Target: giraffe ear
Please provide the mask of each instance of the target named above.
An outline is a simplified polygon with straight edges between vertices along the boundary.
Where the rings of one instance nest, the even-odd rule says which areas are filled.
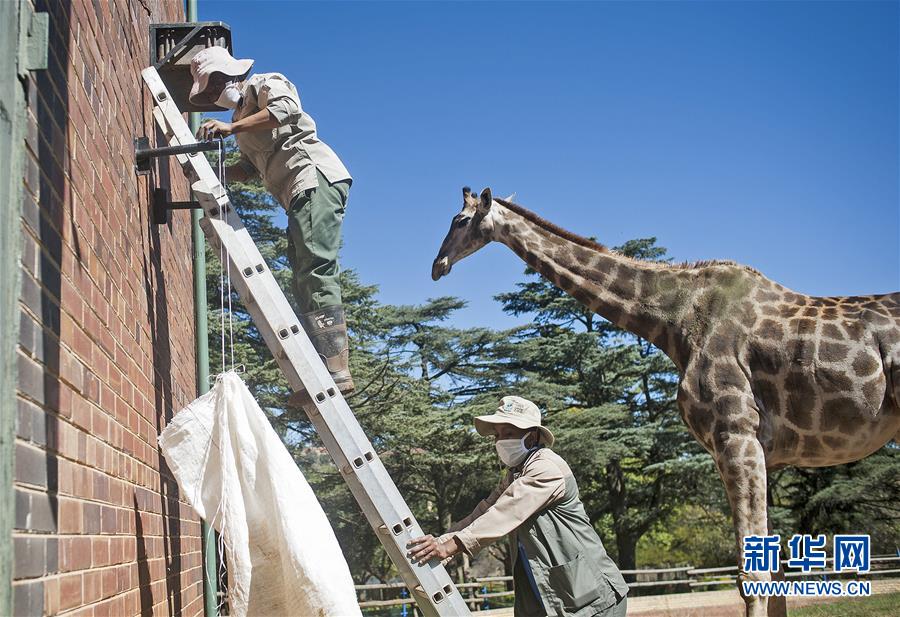
[[[490,188],[485,188],[482,192],[480,197],[479,210],[482,215],[486,214],[490,209],[492,202],[492,194]]]

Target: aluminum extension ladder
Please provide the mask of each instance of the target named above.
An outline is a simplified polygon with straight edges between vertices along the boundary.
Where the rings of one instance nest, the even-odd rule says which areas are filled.
[[[205,214],[199,223],[212,247],[226,250],[232,273],[232,283],[294,391],[304,389],[311,394],[314,404],[303,407],[390,558],[400,573],[422,613],[427,616],[470,616],[466,602],[453,584],[445,568],[434,558],[428,564],[415,565],[406,556],[406,544],[412,538],[424,534],[323,363],[235,210],[205,155],[194,153],[176,155],[183,168],[191,167],[198,180],[191,187]],[[196,140],[155,68],[149,67],[142,71],[142,76],[152,94],[154,102],[153,116],[171,146],[194,144]]]

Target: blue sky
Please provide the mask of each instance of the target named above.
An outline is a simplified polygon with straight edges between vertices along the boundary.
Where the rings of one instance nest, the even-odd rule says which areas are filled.
[[[522,320],[505,316],[491,297],[523,280],[524,264],[504,246],[493,244],[455,266],[450,276],[432,283],[429,269],[452,216],[461,208],[461,186],[491,187],[497,196],[516,192],[518,202],[563,227],[613,246],[632,238],[655,236],[676,260],[725,258],[751,265],[785,286],[816,296],[900,291],[900,211],[898,141],[900,43],[898,2],[381,3],[199,2],[200,19],[230,23],[236,57],[254,57],[256,72],[282,72],[297,85],[305,109],[317,120],[320,136],[337,151],[354,176],[345,225],[344,265],[356,269],[365,283],[379,284],[383,303],[416,303],[445,294],[465,298],[470,306],[455,319],[458,326],[510,326]]]

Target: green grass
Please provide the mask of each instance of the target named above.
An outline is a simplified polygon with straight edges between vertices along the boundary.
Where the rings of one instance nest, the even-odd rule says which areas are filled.
[[[866,598],[846,599],[831,603],[797,608],[789,611],[789,617],[895,617],[900,609],[900,592],[876,595]]]

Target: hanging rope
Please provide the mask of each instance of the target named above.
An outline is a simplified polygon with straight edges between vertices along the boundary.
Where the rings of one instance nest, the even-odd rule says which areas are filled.
[[[228,338],[231,370],[235,368],[232,301],[230,267],[229,255],[224,243],[220,243],[220,253],[219,257],[221,266],[220,277],[220,312],[222,373],[227,372],[225,343],[226,341],[225,314],[226,295],[228,310]],[[217,173],[222,188],[226,188],[225,167],[225,145],[224,138],[220,137],[218,141],[218,150]],[[227,216],[225,208],[219,208],[219,220],[226,223]]]
[[[235,367],[234,352],[233,325],[232,292],[230,270],[230,258],[224,243],[220,243],[220,296],[222,373],[226,373],[225,334],[225,299],[227,295],[228,315],[228,335],[231,369]],[[217,551],[218,555],[216,576],[217,580],[217,590],[221,587],[227,587],[225,578],[227,573],[226,558],[226,542],[224,536],[219,534],[217,540]],[[217,173],[220,184],[227,193],[227,184],[225,170],[225,139],[219,136],[218,145]],[[222,613],[228,604],[227,593],[220,594],[221,600],[217,599],[216,613]],[[223,492],[222,498],[214,515],[213,520],[217,518],[224,507],[225,495]],[[219,208],[219,218],[223,223],[227,221],[226,208]],[[213,530],[212,523],[209,531]]]

